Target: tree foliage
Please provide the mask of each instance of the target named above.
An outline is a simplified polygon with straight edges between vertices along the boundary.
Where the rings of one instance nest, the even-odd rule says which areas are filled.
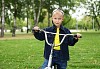
[[[94,20],[95,25],[99,26],[98,27],[99,30],[100,28],[100,19],[99,21],[100,17],[100,0],[89,0],[91,1],[86,1],[85,6],[85,8],[89,11],[86,12],[86,16],[87,15],[91,16]]]
[[[39,23],[43,24],[44,19],[47,17],[48,21],[48,25],[49,27],[51,22],[50,20],[52,13],[52,12],[55,8],[59,8],[63,10],[65,14],[64,16],[64,20],[63,24],[67,27],[72,28],[74,28],[75,22],[74,18],[73,20],[70,14],[69,13],[70,9],[71,10],[74,12],[76,9],[73,8],[78,8],[80,5],[81,4],[85,5],[83,7],[87,9],[89,11],[85,13],[87,14],[85,15],[89,15],[91,19],[92,17],[94,20],[94,22],[97,28],[97,25],[100,30],[100,1],[98,0],[16,0],[18,1],[10,0],[4,0],[4,14],[5,14],[4,17],[5,17],[4,20],[5,18],[4,26],[8,28],[13,27],[14,32],[13,33],[15,36],[16,28],[20,28],[24,25],[25,27],[24,23],[23,25],[25,19],[27,18],[26,27],[28,28],[28,25],[31,23],[31,25],[34,25]],[[2,14],[2,8],[3,6],[1,5],[0,6],[0,15],[3,15]],[[1,16],[1,23],[2,23],[2,21],[3,17]],[[0,0],[0,2],[2,5],[2,2],[3,0]],[[85,22],[83,22],[84,24],[84,26],[86,26]],[[3,27],[3,25],[1,24],[0,26]],[[90,25],[89,23],[90,27],[92,24]],[[33,18],[33,22],[32,20]],[[80,23],[79,25],[81,25]],[[31,22],[30,21],[31,19]]]

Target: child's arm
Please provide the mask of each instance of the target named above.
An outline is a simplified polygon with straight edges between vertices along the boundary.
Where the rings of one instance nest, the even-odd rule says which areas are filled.
[[[78,43],[78,38],[77,38],[73,36],[69,36],[68,39],[68,43],[70,46],[74,46],[77,41]]]
[[[74,36],[69,36],[68,39],[68,43],[70,46],[74,46],[77,41],[78,43],[79,38],[83,37],[81,35],[81,34],[78,33]],[[71,35],[71,32],[70,33]]]
[[[40,31],[39,32],[39,27],[37,26],[35,26],[32,31],[33,31],[33,33],[36,39],[41,40],[41,41],[45,39],[44,34],[44,32]]]

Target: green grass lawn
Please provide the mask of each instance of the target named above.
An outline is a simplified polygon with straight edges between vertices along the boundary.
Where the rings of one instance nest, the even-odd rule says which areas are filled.
[[[24,34],[16,35],[16,37],[11,37],[11,35],[9,35],[5,34],[7,35],[3,38],[0,38],[0,69],[37,69],[42,65],[44,57],[43,59],[43,48],[44,42],[39,41],[35,39],[34,38],[32,34]],[[68,61],[68,69],[100,69],[100,34],[98,31],[97,33],[93,32],[94,33],[90,32],[91,33],[87,32],[89,33],[82,33],[83,36],[79,41],[74,47],[69,47],[70,53],[70,61]]]

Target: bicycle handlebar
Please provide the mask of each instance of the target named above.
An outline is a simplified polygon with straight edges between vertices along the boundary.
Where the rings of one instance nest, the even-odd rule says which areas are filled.
[[[58,45],[54,45],[54,46],[58,46],[61,45],[64,40],[66,36],[71,35],[75,37],[77,37],[77,35],[75,34],[60,34],[58,35],[63,35],[63,37],[61,41]],[[42,29],[39,29],[39,30],[44,32],[45,33],[45,37],[47,44],[51,46],[52,44],[48,42],[47,35],[47,33],[53,34],[57,34],[58,33],[54,33],[46,31]],[[78,37],[81,38],[82,38],[82,36]]]

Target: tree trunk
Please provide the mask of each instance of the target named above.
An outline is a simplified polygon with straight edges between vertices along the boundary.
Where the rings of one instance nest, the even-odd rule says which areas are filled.
[[[95,24],[96,22],[98,26],[98,29],[100,29],[100,26],[99,21],[96,14],[95,13],[95,8],[92,3],[93,13],[95,21],[96,20]]]
[[[12,37],[15,37],[16,25],[16,17],[14,17],[14,23],[12,31]]]
[[[27,13],[27,34],[29,30],[28,25],[28,10]]]
[[[48,11],[48,27],[50,27],[50,11],[49,13],[50,8],[49,6]],[[50,0],[49,1],[48,3],[50,4]]]
[[[1,33],[1,37],[4,37],[4,25],[5,21],[4,12],[4,0],[2,0],[2,15],[1,19],[2,17],[1,23],[2,21]]]
[[[48,27],[50,27],[50,13],[48,11]]]
[[[33,7],[34,19],[34,25],[36,25],[36,17],[35,6],[34,0],[33,1]]]
[[[12,37],[15,37],[16,27],[16,18],[17,12],[17,8],[16,4],[17,5],[15,1],[15,6],[14,9],[15,7],[14,12],[14,23],[12,31]]]
[[[37,20],[37,24],[38,24],[41,11],[42,5],[42,0],[40,0],[39,11],[38,9]]]
[[[98,29],[100,29],[100,25],[98,20],[96,16],[95,18],[96,22],[98,26]]]
[[[37,26],[38,25],[39,17],[41,12],[42,4],[42,0],[40,1],[39,10],[38,8],[38,13],[36,15],[35,6],[34,0],[33,1],[33,7],[34,19],[34,25]]]

